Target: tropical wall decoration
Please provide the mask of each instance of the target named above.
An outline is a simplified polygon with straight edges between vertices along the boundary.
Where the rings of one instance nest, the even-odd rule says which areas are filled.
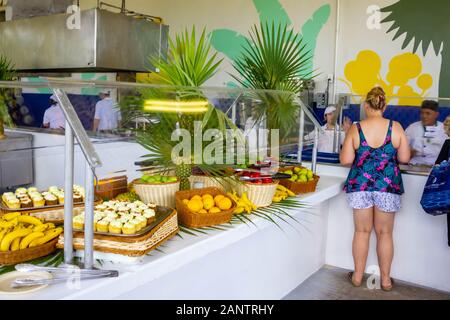
[[[222,53],[233,62],[236,62],[247,47],[249,42],[247,41],[245,36],[233,30],[227,29],[216,29],[211,34],[211,43],[216,50]],[[330,5],[326,4],[318,8],[313,14],[313,16],[304,23],[301,29],[301,37],[299,37],[306,46],[305,48],[313,57],[316,47],[318,36],[330,17],[331,9]],[[258,13],[259,21],[257,24],[280,25],[285,25],[292,28],[292,23],[291,19],[281,4],[279,0],[253,0],[253,4]],[[310,59],[307,66],[301,71],[306,74],[311,74],[313,71],[313,59]],[[235,83],[229,83],[230,86],[235,86]],[[302,77],[302,73],[297,76]]]
[[[413,53],[405,53],[394,56],[390,61],[388,67],[388,72],[383,76],[381,72],[383,65],[380,55],[374,51],[368,50],[364,50],[359,52],[355,59],[347,63],[344,69],[344,78],[338,79],[345,83],[353,94],[363,96],[375,86],[382,86],[385,90],[388,96],[396,96],[400,97],[395,105],[412,106],[419,106],[424,98],[428,95],[428,91],[431,87],[433,83],[433,79],[431,75],[426,73],[422,73],[422,61],[418,55]],[[419,90],[415,89],[416,86]]]
[[[442,62],[439,83],[439,96],[445,98],[450,98],[450,21],[449,16],[450,2],[447,0],[434,0],[430,1],[416,0],[399,0],[399,1],[380,10],[390,14],[382,20],[382,23],[393,23],[386,33],[390,33],[396,30],[393,40],[398,39],[401,35],[406,34],[402,47],[404,50],[412,41],[413,45],[413,53],[416,53],[421,44],[423,56],[431,53],[428,50],[431,44],[436,55],[442,54]]]

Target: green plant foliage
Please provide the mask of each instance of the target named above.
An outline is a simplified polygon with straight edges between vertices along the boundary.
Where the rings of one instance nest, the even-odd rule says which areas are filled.
[[[12,80],[15,76],[14,66],[9,58],[5,56],[0,54],[0,81],[8,81]],[[4,88],[0,88],[0,121],[8,125],[9,126],[13,126],[13,122],[9,115],[7,103],[8,99],[8,90]]]

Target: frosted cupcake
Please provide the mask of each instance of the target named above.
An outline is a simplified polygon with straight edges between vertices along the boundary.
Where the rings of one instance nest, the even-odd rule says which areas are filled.
[[[136,232],[136,228],[134,224],[129,223],[125,223],[122,227],[122,230],[123,234],[128,234],[126,235],[135,234]]]
[[[136,232],[138,232],[142,229],[141,224],[141,222],[135,219],[128,221],[128,224],[130,224],[134,226]]]
[[[155,216],[155,211],[152,209],[147,209],[145,210],[144,210],[142,215],[146,218],[149,219],[154,218]]]
[[[40,197],[36,197],[32,198],[34,208],[35,207],[41,207],[45,206],[45,199],[43,197],[39,196]]]
[[[112,221],[109,225],[109,232],[115,234],[121,234],[122,230],[123,223],[119,221],[115,220],[116,221]]]
[[[133,219],[139,221],[140,223],[140,225],[141,229],[146,227],[147,223],[147,219],[142,216],[137,216]]]
[[[83,230],[84,228],[84,217],[80,215],[73,217],[73,228],[79,230]]]
[[[108,220],[102,219],[96,223],[96,231],[99,232],[104,232],[104,233],[108,232],[109,228],[110,221]]]

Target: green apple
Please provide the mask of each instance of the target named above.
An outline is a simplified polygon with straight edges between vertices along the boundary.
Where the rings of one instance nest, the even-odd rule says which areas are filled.
[[[176,182],[177,181],[177,177],[168,177],[167,182]]]
[[[306,175],[300,175],[299,179],[297,180],[300,182],[307,182],[308,180]]]
[[[308,179],[312,179],[313,177],[313,172],[309,170],[306,175],[308,178]]]
[[[288,174],[292,176],[293,175],[293,171],[292,170],[288,170],[283,172],[286,174]]]
[[[299,173],[301,170],[301,168],[297,167],[295,167],[294,170],[295,173]]]
[[[298,179],[298,175],[294,174],[290,176],[292,177],[291,178],[295,179],[294,180],[294,181]]]

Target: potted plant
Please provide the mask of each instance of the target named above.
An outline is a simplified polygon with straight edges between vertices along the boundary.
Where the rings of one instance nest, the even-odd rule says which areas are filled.
[[[5,124],[12,127],[13,123],[8,111],[8,107],[7,103],[8,99],[8,90],[4,88],[0,88],[0,139],[6,138],[4,128]],[[13,79],[15,74],[13,66],[10,60],[5,56],[0,54],[0,81],[9,81]]]

